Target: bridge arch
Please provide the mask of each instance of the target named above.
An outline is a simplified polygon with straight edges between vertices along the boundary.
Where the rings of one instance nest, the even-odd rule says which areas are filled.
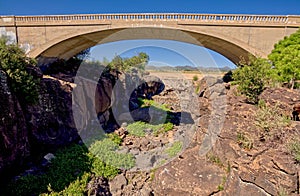
[[[272,50],[275,43],[298,30],[300,23],[300,16],[245,15],[231,14],[192,14],[186,13],[182,14],[178,13],[122,13],[118,14],[90,14],[68,15],[30,16],[0,16],[0,34],[8,34],[14,36],[18,44],[24,47],[30,57],[57,57],[67,59],[84,49],[98,44],[120,40],[141,39],[156,39],[175,40],[200,45],[213,50],[221,54],[236,63],[240,60],[240,56],[247,58],[249,53],[257,56],[266,57]],[[186,36],[177,36],[184,32]]]
[[[30,52],[30,56],[35,57],[56,57],[64,59],[68,59],[83,50],[99,44],[107,43],[117,41],[125,40],[148,39],[152,39],[171,40],[194,44],[210,49],[221,54],[236,64],[240,61],[241,57],[247,58],[249,54],[257,56],[263,56],[264,54],[256,49],[251,47],[247,44],[223,34],[214,34],[184,29],[177,29],[169,27],[122,27],[120,28],[114,28],[81,33],[79,34],[73,34],[68,36],[64,36],[46,43]]]

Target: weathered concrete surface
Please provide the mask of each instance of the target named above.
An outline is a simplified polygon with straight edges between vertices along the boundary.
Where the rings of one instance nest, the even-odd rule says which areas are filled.
[[[52,16],[0,16],[0,33],[7,35],[14,34],[13,38],[27,51],[30,57],[37,57],[41,56],[68,59],[83,50],[98,44],[106,43],[121,40],[144,39],[154,39],[175,40],[200,45],[213,50],[225,56],[235,63],[239,62],[241,56],[247,58],[249,53],[258,56],[264,57],[271,52],[275,43],[287,36],[296,31],[300,25],[300,16],[268,16],[246,15],[182,14],[166,14],[122,14],[76,15]]]

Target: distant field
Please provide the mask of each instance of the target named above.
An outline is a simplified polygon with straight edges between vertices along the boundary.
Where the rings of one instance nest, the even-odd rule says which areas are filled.
[[[226,73],[222,72],[216,72],[206,73],[202,73],[198,71],[157,71],[147,70],[151,73],[150,74],[158,77],[162,79],[179,78],[183,78],[189,80],[193,80],[194,75],[195,76],[198,76],[198,80],[199,80],[205,76],[209,75],[218,76],[222,76]]]

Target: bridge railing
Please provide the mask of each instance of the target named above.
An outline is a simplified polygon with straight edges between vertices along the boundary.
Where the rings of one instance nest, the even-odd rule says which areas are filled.
[[[0,16],[0,25],[4,24],[13,23],[18,24],[33,23],[37,24],[38,23],[55,23],[59,22],[65,24],[75,22],[84,22],[84,23],[101,21],[105,22],[106,21],[165,21],[190,22],[213,23],[228,23],[247,24],[251,23],[256,24],[275,24],[280,25],[291,24],[295,24],[300,26],[300,16],[283,16],[261,15],[243,15],[221,14],[182,14],[170,13],[172,14],[164,13],[153,13],[151,14],[98,14],[76,15],[60,15],[38,16]],[[11,18],[11,20],[8,19]]]

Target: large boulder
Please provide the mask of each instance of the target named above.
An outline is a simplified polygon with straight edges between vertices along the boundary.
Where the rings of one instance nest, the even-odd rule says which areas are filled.
[[[159,94],[164,90],[165,86],[163,82],[162,82],[160,78],[156,77],[157,76],[147,75],[149,76],[144,76],[142,79],[143,83],[137,87],[137,95],[140,97],[144,97],[148,99],[151,99],[154,95],[158,95]]]
[[[40,145],[46,145],[57,146],[66,145],[78,139],[78,135],[76,127],[73,119],[72,106],[72,99],[70,90],[71,86],[67,89],[67,84],[63,85],[61,82],[54,78],[43,78],[40,83],[39,98],[37,104],[31,105],[26,105],[25,109],[27,125],[30,131],[31,129],[32,140],[35,144]]]

